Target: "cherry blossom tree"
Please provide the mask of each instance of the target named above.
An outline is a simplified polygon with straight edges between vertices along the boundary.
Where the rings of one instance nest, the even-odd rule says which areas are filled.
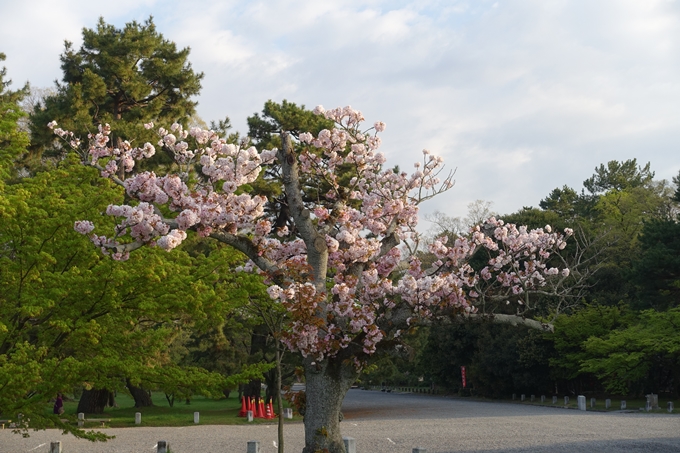
[[[176,165],[163,175],[148,171],[135,173],[135,163],[156,153],[150,142],[136,148],[126,141],[116,148],[109,146],[110,127],[102,125],[84,147],[71,133],[49,125],[79,152],[84,163],[98,168],[103,176],[123,186],[134,204],[109,206],[106,213],[119,219],[112,235],[97,235],[90,220],[76,222],[75,228],[116,260],[125,260],[133,250],[149,245],[171,251],[187,237],[187,231],[228,244],[244,253],[251,261],[241,270],[261,273],[271,298],[288,310],[290,319],[282,340],[290,349],[303,355],[306,381],[305,453],[320,451],[344,452],[339,426],[339,414],[343,398],[363,367],[379,347],[394,347],[403,332],[432,317],[476,313],[475,301],[492,293],[501,294],[510,302],[522,302],[523,295],[544,287],[551,279],[566,280],[569,271],[548,266],[551,255],[563,248],[571,231],[552,232],[550,227],[530,231],[492,218],[449,245],[444,238],[432,242],[430,250],[438,259],[426,270],[415,254],[407,254],[402,244],[416,240],[419,204],[452,188],[452,174],[444,175],[442,159],[425,150],[413,174],[383,167],[386,158],[378,150],[385,124],[378,121],[368,128],[361,113],[349,107],[327,110],[317,106],[315,113],[333,121],[336,127],[317,134],[301,133],[296,137],[281,131],[282,148],[257,153],[256,148],[229,144],[212,131],[193,128],[187,131],[175,122],[168,130],[160,128],[158,145],[174,156]],[[251,192],[251,185],[266,165],[278,165],[289,216],[287,224],[275,229],[264,213],[265,198]],[[490,254],[482,268],[475,271],[468,261],[483,249]],[[302,192],[309,187],[324,188],[312,202]],[[348,184],[338,182],[340,172],[353,174]],[[301,152],[294,151],[293,138],[305,145]],[[117,178],[121,168],[129,175],[125,180]]]

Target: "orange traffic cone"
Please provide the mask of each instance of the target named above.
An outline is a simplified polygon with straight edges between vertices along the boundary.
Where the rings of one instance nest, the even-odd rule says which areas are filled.
[[[262,418],[266,418],[265,414],[264,401],[265,400],[261,399],[259,401],[258,411],[259,409],[259,417]]]
[[[277,416],[274,413],[272,400],[270,397],[270,400],[268,404],[266,406],[266,418],[269,419],[273,419]]]
[[[244,397],[242,397],[242,405],[241,409],[238,414],[238,417],[244,417],[247,415],[247,411],[246,398]]]

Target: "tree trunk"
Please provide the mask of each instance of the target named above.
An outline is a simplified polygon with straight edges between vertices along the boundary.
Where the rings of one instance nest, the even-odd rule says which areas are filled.
[[[89,390],[84,390],[80,398],[77,410],[77,413],[95,414],[99,414],[103,413],[105,408],[112,398],[112,392],[105,389],[93,389]]]
[[[145,407],[149,407],[154,406],[150,395],[147,391],[140,387],[134,386],[131,382],[129,378],[126,378],[126,385],[129,391],[135,402],[135,407],[138,408]]]
[[[262,381],[258,379],[250,381],[244,385],[243,394],[246,398],[261,398],[261,389]]]
[[[305,359],[306,395],[306,405],[304,417],[305,435],[305,447],[302,453],[314,453],[318,451],[327,451],[331,453],[346,453],[339,425],[341,408],[345,395],[358,376],[358,372],[342,353],[334,358],[316,362],[310,358]]]

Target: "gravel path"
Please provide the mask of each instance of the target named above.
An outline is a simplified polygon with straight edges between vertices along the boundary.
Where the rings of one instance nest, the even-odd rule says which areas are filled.
[[[466,399],[352,390],[348,394],[343,409],[345,419],[342,423],[343,435],[356,438],[358,453],[410,453],[414,447],[426,447],[429,453],[482,453],[589,452],[680,453],[680,418],[679,414],[617,413],[604,413],[505,403],[471,401]],[[6,430],[0,432],[0,453],[49,452],[49,442],[61,440],[64,453],[154,453],[157,440],[167,440],[173,451],[179,453],[245,453],[247,440],[260,440],[261,453],[276,453],[274,442],[277,437],[276,424],[252,426],[194,426],[178,428],[130,428],[106,429],[105,433],[117,436],[115,440],[96,444],[66,436],[55,430],[34,432],[27,440]],[[303,447],[303,426],[299,423],[286,424],[285,439],[287,452],[300,452]]]

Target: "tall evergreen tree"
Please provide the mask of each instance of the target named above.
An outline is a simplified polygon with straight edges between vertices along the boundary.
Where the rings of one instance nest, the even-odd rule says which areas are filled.
[[[0,183],[12,174],[12,162],[23,152],[28,144],[28,135],[19,129],[18,120],[25,116],[20,106],[21,99],[29,92],[28,84],[21,89],[14,91],[9,89],[12,80],[6,80],[7,69],[3,67],[0,71]],[[4,61],[6,57],[4,53],[0,53],[0,61]]]
[[[83,44],[79,50],[75,50],[71,42],[65,41],[65,51],[61,56],[62,82],[57,82],[57,93],[44,99],[44,103],[36,107],[30,118],[32,141],[32,152],[34,156],[59,152],[60,146],[55,144],[54,137],[44,125],[54,120],[83,137],[97,128],[99,124],[110,123],[113,133],[114,146],[121,140],[151,140],[153,135],[143,128],[143,123],[155,121],[169,124],[176,121],[182,122],[195,113],[196,102],[191,99],[200,92],[203,74],[194,72],[188,60],[190,48],[178,49],[174,43],[166,39],[158,33],[151,17],[143,23],[132,22],[119,29],[99,19],[96,29],[83,28]]]

